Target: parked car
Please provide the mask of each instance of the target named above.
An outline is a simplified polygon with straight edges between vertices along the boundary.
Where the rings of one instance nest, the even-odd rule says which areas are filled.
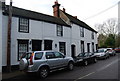
[[[115,56],[116,55],[115,50],[114,50],[111,48],[107,48],[107,53],[111,56]]]
[[[118,48],[116,48],[114,49],[116,53],[120,53],[120,47]]]
[[[85,52],[86,53],[81,53],[77,56],[74,58],[76,64],[84,64],[86,66],[90,63],[94,62],[95,64],[97,61],[96,55],[93,54],[95,53],[91,53]]]
[[[21,71],[23,71],[27,73],[35,73],[33,72],[38,73],[36,74],[42,78],[46,78],[48,76],[49,72],[50,72],[64,68],[66,68],[70,70],[73,70],[74,65],[74,61],[72,57],[68,57],[59,52],[53,51],[33,51],[35,52],[30,52],[23,54],[23,56],[21,58],[19,66]]]
[[[105,48],[101,48],[99,49],[94,53],[98,59],[104,59],[109,58],[110,55],[107,53],[107,49]]]

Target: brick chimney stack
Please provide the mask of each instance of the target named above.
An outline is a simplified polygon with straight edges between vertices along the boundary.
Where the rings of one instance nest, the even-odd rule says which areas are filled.
[[[53,9],[53,14],[55,17],[59,17],[60,16],[59,11],[60,4],[59,4],[57,0],[56,0],[53,6],[52,5]]]
[[[76,18],[77,20],[77,16],[73,16]]]

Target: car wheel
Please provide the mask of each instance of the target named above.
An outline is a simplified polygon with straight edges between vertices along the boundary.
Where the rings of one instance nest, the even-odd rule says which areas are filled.
[[[108,58],[110,58],[110,55],[108,55]]]
[[[116,55],[115,53],[114,56]]]
[[[88,65],[88,61],[86,59],[84,62],[85,67],[86,66]]]
[[[68,66],[68,70],[73,70],[74,65],[73,64],[72,62],[69,62]]]
[[[94,58],[94,63],[98,62],[97,61],[97,58]]]
[[[46,78],[48,75],[49,71],[47,67],[42,67],[39,71],[39,75],[37,76],[40,76],[42,78]]]

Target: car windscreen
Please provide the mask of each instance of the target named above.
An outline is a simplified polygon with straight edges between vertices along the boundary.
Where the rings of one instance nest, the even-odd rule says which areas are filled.
[[[82,57],[86,54],[82,53],[81,53],[77,56],[80,57]]]
[[[96,53],[100,53],[105,52],[104,49],[100,49],[96,51]]]

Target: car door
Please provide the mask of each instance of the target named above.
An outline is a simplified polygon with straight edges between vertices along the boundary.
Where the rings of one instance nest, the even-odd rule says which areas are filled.
[[[85,59],[86,59],[89,63],[90,59],[89,53],[85,53],[84,58]]]
[[[67,66],[68,62],[68,61],[67,57],[66,59],[64,55],[59,52],[55,52],[55,57],[58,58],[59,65],[57,66],[60,67]]]
[[[56,58],[54,52],[46,52],[46,55],[47,63],[50,67],[50,69],[53,69],[58,68],[58,67],[60,64],[58,60],[60,59]]]

